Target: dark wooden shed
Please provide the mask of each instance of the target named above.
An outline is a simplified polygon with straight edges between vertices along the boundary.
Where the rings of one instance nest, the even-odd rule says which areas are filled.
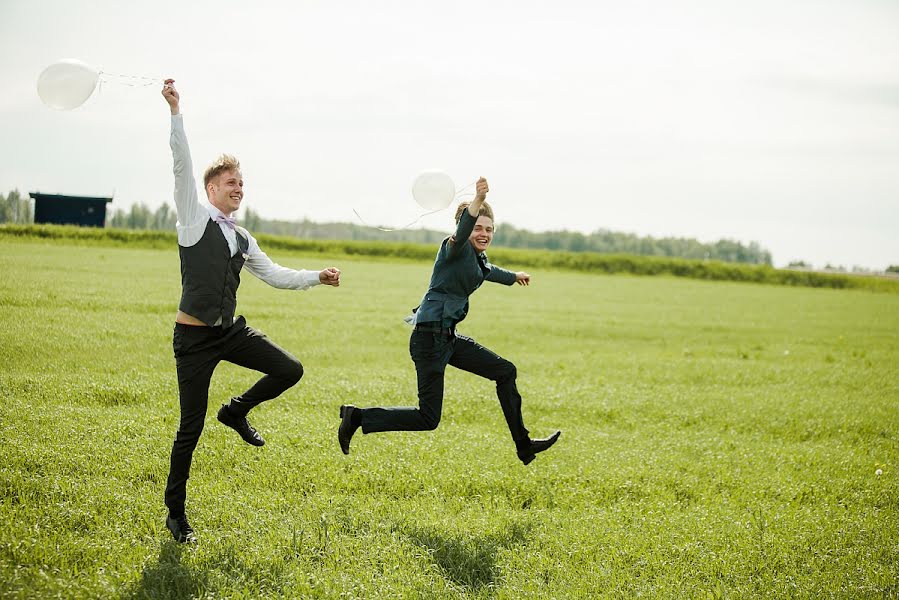
[[[53,194],[44,194],[32,192],[28,195],[35,200],[34,217],[34,223],[71,224],[83,226],[101,227],[105,226],[106,210],[106,204],[112,201],[113,198],[99,197],[72,196]]]

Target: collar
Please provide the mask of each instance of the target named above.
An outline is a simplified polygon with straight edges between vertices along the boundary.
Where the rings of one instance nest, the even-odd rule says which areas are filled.
[[[227,216],[221,211],[210,203],[209,204],[208,199],[205,203],[205,207],[207,210],[211,218],[214,220],[216,216]]]

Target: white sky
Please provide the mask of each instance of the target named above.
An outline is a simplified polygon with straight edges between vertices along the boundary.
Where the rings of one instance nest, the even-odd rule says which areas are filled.
[[[197,175],[219,152],[231,152],[241,160],[246,187],[245,203],[266,218],[355,221],[354,208],[369,221],[393,227],[408,223],[421,212],[409,193],[412,180],[421,169],[442,168],[462,187],[482,174],[489,178],[497,222],[535,230],[570,229],[587,233],[602,228],[647,235],[759,241],[781,266],[793,259],[881,269],[899,260],[899,2],[891,0],[479,1],[333,1],[171,2],[0,0],[0,133],[0,190],[115,196],[113,206],[170,202],[172,185],[168,110],[157,86],[136,88],[107,84],[76,111],[59,112],[42,105],[34,85],[44,67],[62,58],[77,58],[112,73],[176,78]],[[448,230],[452,219],[450,210],[422,220],[426,227]]]

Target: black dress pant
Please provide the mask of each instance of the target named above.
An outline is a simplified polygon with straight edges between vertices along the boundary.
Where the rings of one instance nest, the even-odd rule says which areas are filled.
[[[496,382],[496,392],[512,438],[517,442],[528,438],[528,432],[523,423],[520,395],[516,383],[517,372],[514,364],[496,354],[468,337],[452,333],[434,333],[414,330],[410,339],[410,355],[416,366],[418,389],[419,407],[367,408],[361,410],[361,422],[363,432],[434,430],[438,425],[441,417],[444,392],[444,377],[446,366],[450,365]]]
[[[244,317],[240,316],[231,327],[210,327],[175,324],[173,338],[180,399],[180,423],[172,449],[169,474],[165,494],[165,502],[171,514],[175,515],[184,513],[187,482],[193,453],[203,429],[207,409],[209,386],[214,369],[222,359],[266,374],[243,394],[232,399],[228,409],[233,413],[244,417],[251,409],[262,402],[276,397],[299,381],[303,374],[303,367],[296,358],[272,342],[262,333],[246,325]]]

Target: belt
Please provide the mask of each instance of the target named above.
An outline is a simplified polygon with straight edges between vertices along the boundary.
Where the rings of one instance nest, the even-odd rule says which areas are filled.
[[[415,329],[417,331],[425,333],[432,333],[439,334],[447,336],[454,336],[454,329],[450,328],[444,328],[431,325],[420,324],[416,324]]]

